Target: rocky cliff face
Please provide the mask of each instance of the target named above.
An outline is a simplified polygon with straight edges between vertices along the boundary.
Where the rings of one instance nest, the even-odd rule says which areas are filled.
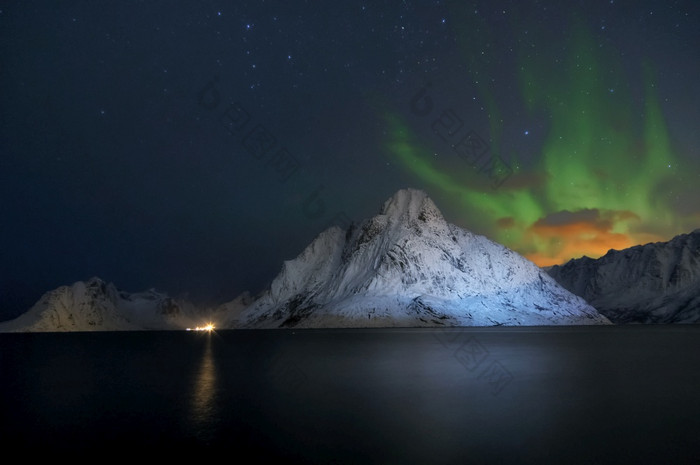
[[[609,324],[608,320],[583,300],[562,288],[549,275],[521,256],[501,245],[447,223],[434,203],[421,191],[409,189],[400,191],[386,201],[380,214],[344,231],[336,227],[321,233],[296,259],[285,262],[279,274],[265,293],[241,313],[236,323],[244,327],[329,327],[523,325],[580,324]]]
[[[619,251],[612,250],[599,259],[583,258],[572,260],[563,265],[549,268],[548,273],[560,284],[573,293],[584,298],[599,311],[615,323],[700,323],[700,228],[690,233],[680,235],[667,242],[652,243]]]

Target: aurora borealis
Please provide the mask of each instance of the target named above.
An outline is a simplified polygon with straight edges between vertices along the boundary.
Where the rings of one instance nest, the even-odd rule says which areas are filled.
[[[448,1],[348,2],[324,5],[293,1],[171,3],[162,1],[70,4],[33,0],[0,7],[0,109],[0,177],[3,253],[0,262],[0,321],[23,313],[48,290],[96,276],[132,292],[151,288],[207,305],[227,301],[245,291],[257,294],[278,274],[282,262],[298,255],[321,231],[334,224],[343,227],[369,217],[397,190],[409,187],[425,190],[451,223],[501,243],[544,266],[653,241],[663,241],[700,227],[700,88],[697,83],[700,72],[700,3],[693,1]]]
[[[621,249],[653,241],[662,241],[700,226],[700,207],[697,203],[700,166],[697,147],[693,153],[680,153],[672,141],[658,91],[659,76],[654,64],[646,60],[637,62],[632,75],[623,70],[619,52],[610,45],[601,45],[574,14],[571,24],[558,38],[531,34],[527,41],[519,41],[512,72],[517,77],[519,96],[529,115],[542,115],[544,137],[529,161],[512,156],[503,149],[501,125],[505,111],[499,110],[497,85],[477,84],[482,100],[486,103],[491,156],[504,158],[514,169],[514,174],[496,189],[488,188],[487,178],[466,165],[456,170],[444,169],[434,157],[429,137],[420,138],[400,112],[387,112],[384,117],[391,128],[386,147],[401,165],[430,186],[449,194],[463,214],[465,223],[526,256],[541,266],[559,264],[584,255],[597,258],[611,249]],[[486,73],[475,58],[470,69]],[[471,78],[477,83],[478,77],[470,71]],[[634,95],[635,86],[641,89],[638,96]]]

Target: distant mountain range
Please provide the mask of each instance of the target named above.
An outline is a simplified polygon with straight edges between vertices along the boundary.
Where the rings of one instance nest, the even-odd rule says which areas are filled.
[[[599,259],[583,258],[572,260],[563,265],[550,267],[547,272],[560,284],[573,293],[582,297],[613,322],[619,324],[638,323],[657,324],[680,323],[700,323],[700,228],[690,233],[680,235],[667,242],[660,242],[637,246],[619,251],[612,250]]]
[[[62,286],[44,294],[34,306],[16,319],[6,322],[0,323],[0,331],[51,331],[56,332],[79,331],[160,330],[182,329],[203,325],[210,312],[205,313],[186,302],[176,300],[154,290],[136,293],[128,293],[120,290],[113,284],[94,277],[84,282],[79,281],[69,286]]]
[[[178,330],[214,322],[217,328],[414,327],[549,325],[588,325],[622,323],[683,323],[700,322],[700,229],[670,241],[611,252],[597,260],[583,258],[544,270],[506,247],[446,222],[437,207],[422,190],[402,189],[385,202],[379,214],[345,230],[334,226],[318,235],[297,258],[284,262],[280,272],[267,289],[255,298],[246,293],[215,308],[203,309],[152,290],[130,294],[96,277],[47,292],[31,309],[16,319],[0,324],[0,332],[17,331]]]

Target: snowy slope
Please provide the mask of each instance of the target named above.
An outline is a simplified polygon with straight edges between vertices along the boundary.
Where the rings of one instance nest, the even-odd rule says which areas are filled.
[[[599,259],[583,258],[572,260],[561,266],[551,267],[548,271],[560,284],[572,292],[584,298],[612,321],[618,323],[700,323],[700,228],[690,233],[680,235],[667,242],[652,243],[618,251],[612,250]]]
[[[207,320],[215,323],[217,328],[224,329],[230,329],[240,327],[239,319],[244,309],[251,305],[255,299],[247,290],[233,300],[217,306],[210,310],[203,312],[207,314]]]
[[[23,331],[32,332],[147,330],[185,329],[186,327],[199,325],[203,323],[200,313],[189,304],[177,301],[153,290],[131,294],[118,290],[113,284],[109,284],[98,278],[92,278],[85,282],[79,281],[70,286],[63,286],[48,292],[28,311],[12,321],[0,323],[0,331],[5,332]]]
[[[334,227],[323,232],[295,259],[286,262],[268,290],[229,325],[246,327],[324,327],[441,326],[540,325],[565,324],[609,324],[608,320],[582,299],[566,291],[536,265],[503,246],[447,223],[434,203],[421,190],[406,189],[398,192],[385,203],[380,214],[347,231]]]

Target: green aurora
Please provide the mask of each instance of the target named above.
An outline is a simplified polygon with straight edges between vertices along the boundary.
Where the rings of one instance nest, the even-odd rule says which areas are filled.
[[[674,211],[668,187],[678,183],[680,174],[689,169],[674,152],[658,96],[654,68],[646,62],[639,65],[641,97],[635,98],[618,58],[611,49],[598,47],[584,27],[574,27],[567,45],[567,60],[546,61],[543,54],[519,53],[517,75],[523,104],[531,114],[545,114],[549,125],[547,135],[536,158],[527,162],[503,155],[497,104],[493,92],[484,84],[478,89],[489,110],[490,121],[491,157],[502,157],[513,169],[513,175],[496,189],[490,186],[489,177],[466,165],[460,170],[445,170],[431,155],[434,151],[413,132],[406,118],[396,111],[388,111],[383,114],[387,129],[386,149],[395,160],[423,183],[455,200],[454,210],[462,212],[467,228],[486,235],[523,254],[543,267],[584,255],[598,257],[612,248],[618,249],[655,240],[666,240],[698,221],[698,213],[682,218]],[[483,76],[483,66],[472,60],[471,67]]]

